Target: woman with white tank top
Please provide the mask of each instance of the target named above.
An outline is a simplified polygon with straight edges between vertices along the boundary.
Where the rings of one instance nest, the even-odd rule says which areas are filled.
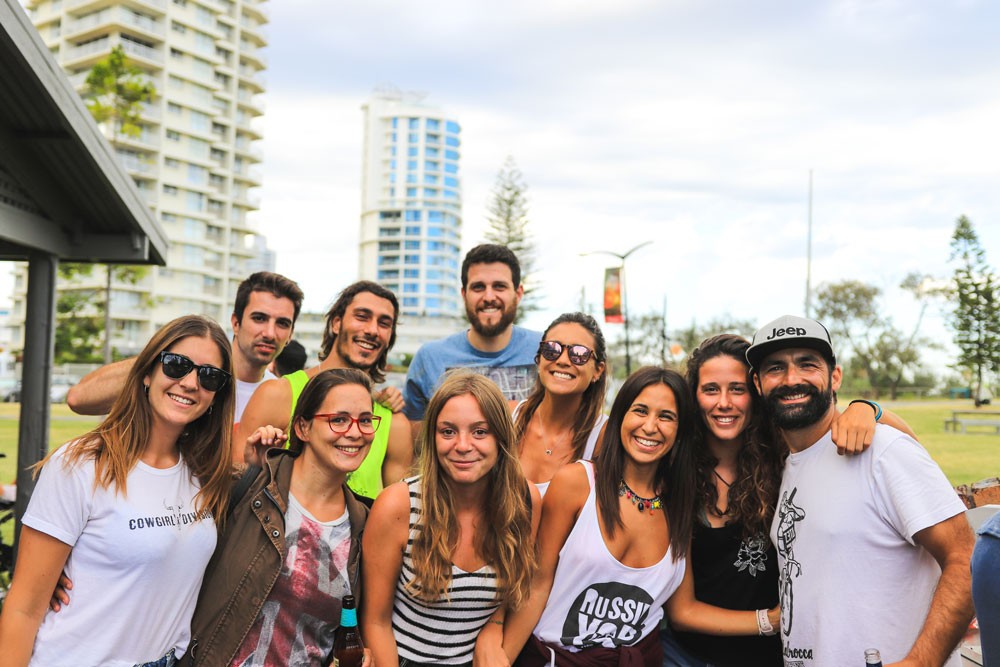
[[[517,434],[518,456],[527,479],[533,482],[543,497],[552,478],[561,467],[576,460],[593,458],[599,452],[599,443],[607,418],[603,413],[607,380],[606,354],[604,337],[597,323],[591,316],[577,312],[563,314],[556,318],[544,332],[535,361],[538,366],[538,376],[531,394],[514,407],[513,416]]]
[[[662,660],[658,631],[665,603],[682,581],[693,519],[691,510],[694,488],[691,430],[693,422],[693,403],[682,376],[672,370],[648,366],[635,372],[623,385],[612,407],[602,451],[595,462],[566,466],[557,472],[545,497],[539,540],[539,564],[527,605],[508,614],[504,627],[503,657],[519,666],[632,664],[659,665]],[[707,607],[705,611],[722,633],[755,634],[758,630],[755,612],[733,612]]]

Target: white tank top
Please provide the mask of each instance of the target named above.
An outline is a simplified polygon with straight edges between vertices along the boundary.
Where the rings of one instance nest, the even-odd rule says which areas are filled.
[[[597,442],[602,428],[608,420],[608,416],[603,414],[599,414],[588,436],[583,454],[581,458],[585,460],[592,460]],[[543,498],[551,481],[538,483],[534,483],[540,494]],[[526,401],[522,399],[515,407],[512,413],[512,420],[516,421],[520,410]]]
[[[589,461],[579,461],[585,466],[590,486],[589,494],[576,522],[559,554],[559,560],[550,594],[534,633],[542,641],[562,645],[572,651],[595,647],[615,648],[634,645],[651,633],[657,631],[663,615],[663,605],[680,584],[684,574],[685,562],[683,558],[673,561],[670,547],[660,562],[646,568],[634,568],[623,565],[608,550],[599,527],[593,466]]]

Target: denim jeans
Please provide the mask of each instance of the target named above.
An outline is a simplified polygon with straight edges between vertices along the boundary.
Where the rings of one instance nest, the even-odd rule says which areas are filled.
[[[972,577],[972,590],[980,632],[984,660],[987,667],[1000,667],[1000,513],[997,513],[977,531],[979,535],[971,561]]]
[[[157,660],[143,663],[139,663],[134,667],[174,667],[178,662],[178,661],[175,655],[175,649],[171,648],[169,652]]]

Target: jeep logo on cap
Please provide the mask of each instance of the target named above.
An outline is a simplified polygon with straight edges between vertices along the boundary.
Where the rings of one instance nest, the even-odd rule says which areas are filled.
[[[766,337],[766,340],[772,340],[779,337],[795,335],[798,336],[805,336],[807,332],[805,328],[789,327],[788,328],[772,329],[771,334]]]

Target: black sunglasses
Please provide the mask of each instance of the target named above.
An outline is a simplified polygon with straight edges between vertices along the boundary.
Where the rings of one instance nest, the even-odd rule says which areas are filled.
[[[548,341],[541,341],[538,352],[540,356],[549,361],[556,361],[561,355],[564,349],[567,351],[568,357],[571,363],[578,366],[584,366],[594,355],[594,351],[581,344],[565,345],[557,341],[552,340]]]
[[[224,388],[231,378],[230,373],[214,366],[195,364],[193,360],[183,355],[163,350],[159,355],[158,360],[162,367],[164,375],[175,380],[183,378],[193,370],[197,369],[197,376],[200,386],[207,391],[216,392]]]

